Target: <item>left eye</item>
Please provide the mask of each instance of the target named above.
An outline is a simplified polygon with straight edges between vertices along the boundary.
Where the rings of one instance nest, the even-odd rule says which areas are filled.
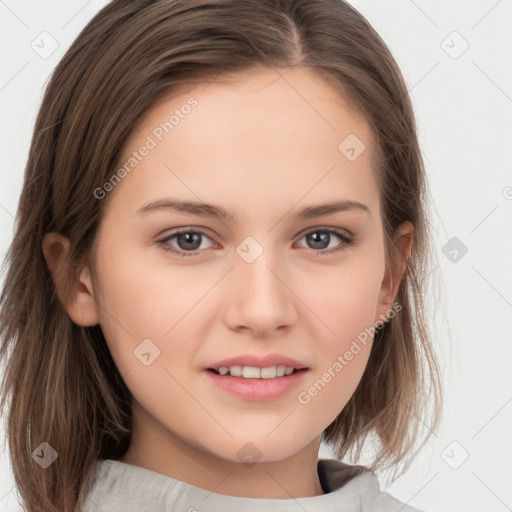
[[[305,238],[307,242],[313,245],[312,249],[319,251],[323,251],[330,247],[335,247],[335,251],[344,249],[347,246],[353,243],[353,239],[335,230],[329,229],[316,229],[305,234],[301,239]],[[330,246],[333,236],[342,241],[342,244],[337,246]],[[334,252],[332,251],[324,251],[327,253]]]
[[[197,230],[183,230],[172,234],[158,241],[157,244],[166,252],[171,252],[180,256],[195,256],[201,248],[202,237],[212,240],[205,232]],[[336,251],[342,250],[354,243],[354,239],[336,230],[323,228],[318,228],[303,235],[299,240],[306,239],[306,243],[312,245],[309,248],[323,254],[329,254]],[[333,236],[342,242],[332,246],[331,244]],[[175,239],[178,247],[174,247],[169,243]],[[332,249],[327,251],[328,247]]]

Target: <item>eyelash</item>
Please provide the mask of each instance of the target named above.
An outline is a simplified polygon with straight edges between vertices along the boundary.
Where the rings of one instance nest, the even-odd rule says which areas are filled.
[[[340,231],[325,227],[318,227],[302,234],[299,240],[312,233],[327,233],[331,235],[333,234],[341,239],[342,243],[339,247],[328,249],[322,249],[316,250],[317,253],[321,255],[329,255],[344,250],[348,247],[355,245],[355,239],[346,235]],[[183,230],[177,231],[156,242],[157,244],[165,253],[170,252],[178,256],[185,257],[198,255],[201,251],[189,251],[177,250],[169,246],[168,242],[180,234],[191,233],[200,234],[211,239],[210,235],[199,229],[192,229],[188,228]],[[315,251],[314,248],[310,250]]]

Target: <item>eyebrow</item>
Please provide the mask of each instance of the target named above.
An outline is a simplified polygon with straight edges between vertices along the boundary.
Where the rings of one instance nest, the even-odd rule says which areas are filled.
[[[189,201],[185,201],[169,198],[165,198],[147,203],[140,207],[136,212],[141,214],[162,209],[171,209],[180,212],[203,217],[219,219],[228,222],[235,222],[236,216],[233,212],[229,212],[220,206],[199,202]],[[359,202],[350,200],[339,200],[321,204],[306,206],[291,216],[292,219],[299,220],[306,220],[322,216],[345,211],[359,210],[371,215],[369,207]]]

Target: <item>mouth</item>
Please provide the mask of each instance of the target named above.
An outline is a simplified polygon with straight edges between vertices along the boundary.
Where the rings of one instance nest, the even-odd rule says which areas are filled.
[[[298,368],[290,366],[281,365],[266,367],[244,366],[235,365],[231,366],[222,366],[218,368],[207,368],[207,371],[222,376],[228,376],[246,379],[265,379],[284,378],[295,373],[307,371],[307,367]]]
[[[309,368],[305,367],[298,368],[282,365],[267,367],[244,366],[234,365],[232,366],[222,366],[218,368],[206,368],[204,374],[209,377],[210,382],[221,391],[244,400],[260,402],[271,401],[286,397],[303,382]]]

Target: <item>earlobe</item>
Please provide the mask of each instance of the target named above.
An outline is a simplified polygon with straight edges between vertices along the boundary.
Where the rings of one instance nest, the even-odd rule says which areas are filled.
[[[407,221],[400,225],[397,230],[394,237],[394,243],[397,250],[392,250],[390,256],[392,260],[390,265],[386,264],[386,273],[382,282],[378,305],[378,309],[376,317],[376,322],[383,322],[388,315],[386,314],[394,302],[397,294],[399,286],[407,266],[407,262],[410,256],[412,248],[414,227],[411,222]]]
[[[45,235],[42,242],[42,250],[53,280],[58,298],[72,320],[77,324],[84,327],[97,325],[99,321],[98,308],[94,297],[90,270],[87,266],[77,269],[70,264],[69,260],[70,244],[69,239],[58,233],[52,232]]]

